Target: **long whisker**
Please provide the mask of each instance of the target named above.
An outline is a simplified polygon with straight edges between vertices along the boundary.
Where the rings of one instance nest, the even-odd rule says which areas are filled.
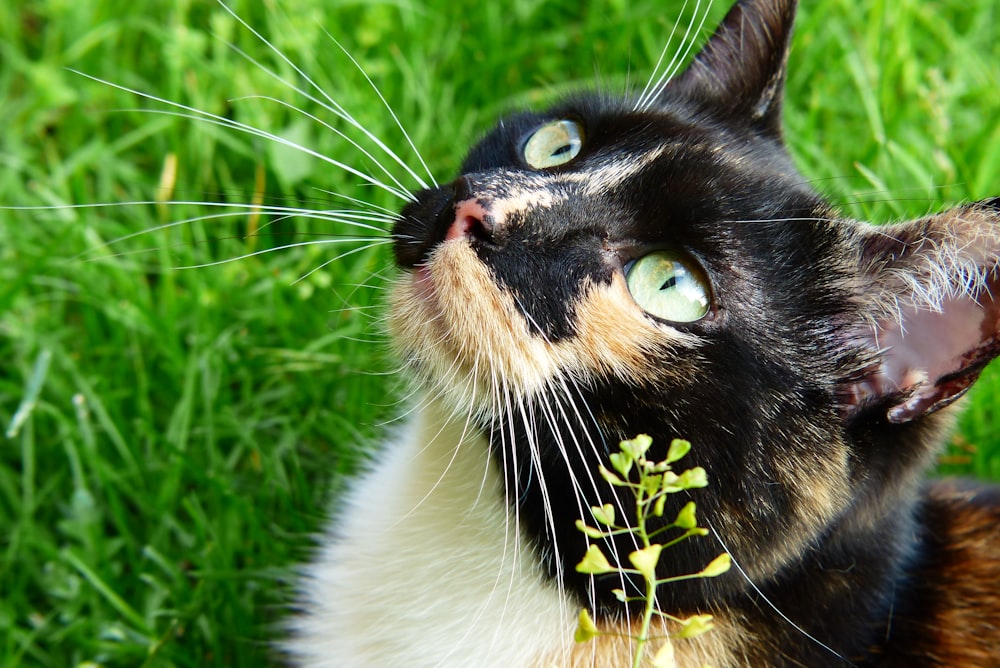
[[[510,482],[512,475],[515,492],[518,487],[518,473],[516,465],[517,450],[513,442],[514,432],[511,422],[513,415],[511,408],[510,395],[506,379],[501,376],[493,362],[490,366],[491,405],[493,414],[507,417],[499,421],[501,476],[503,481],[504,507],[508,509],[504,517],[504,549],[498,574],[496,586],[499,586],[499,577],[502,573],[502,565],[507,561],[507,547],[513,538],[513,560],[511,570],[512,576],[509,581],[501,613],[501,621],[507,614],[515,582],[513,575],[518,569],[517,557],[520,551],[520,506],[512,502]],[[498,623],[491,642],[491,649],[504,640]],[[513,461],[508,465],[509,458]]]
[[[140,110],[147,113],[181,117],[235,130],[289,147],[334,166],[392,194],[405,201],[411,201],[416,198],[408,192],[388,185],[368,174],[292,141],[244,123],[144,92],[87,74],[79,70],[69,69],[74,73],[96,82],[137,96],[154,102],[185,111],[189,113],[152,109]]]
[[[467,413],[462,431],[462,438],[455,444],[449,460],[435,482],[430,487],[420,500],[401,517],[395,522],[395,526],[401,525],[411,517],[413,513],[425,504],[442,483],[456,461],[472,420],[471,413]],[[458,415],[460,409],[457,401],[450,414],[436,434],[429,439],[422,450],[426,450],[444,431],[449,423]],[[455,381],[459,371],[453,368],[450,377],[441,377],[434,395],[443,393],[442,387],[450,387]],[[466,379],[466,385],[463,389],[466,395],[471,396],[474,392],[474,377]],[[420,406],[416,407],[415,412],[423,409],[433,401],[432,396],[428,395]]]
[[[645,110],[649,108],[666,85],[683,65],[697,41],[695,37],[691,37],[691,31],[698,19],[698,13],[701,7],[701,0],[697,0],[691,20],[680,43],[688,45],[682,51],[679,49],[658,80],[641,102],[640,109]],[[700,33],[710,12],[711,4],[709,1],[695,32]]]
[[[671,31],[646,84],[637,100],[633,110],[636,111],[644,106],[644,101],[652,88],[668,51],[670,48],[677,30],[678,23],[674,22]],[[689,0],[685,0],[679,13],[678,16],[682,16],[689,3]],[[672,65],[673,60],[667,67],[668,71]],[[684,45],[682,40],[681,45]]]
[[[340,254],[324,262],[301,276],[292,283],[294,285],[306,279],[313,274],[332,264],[357,253],[365,251],[377,246],[390,245],[393,241],[389,239],[380,239],[378,240],[370,240],[364,245]],[[342,241],[353,241],[358,242],[364,239],[346,239],[330,240],[331,242]],[[303,243],[299,245],[310,245],[307,243]],[[318,241],[314,243],[323,243],[323,241]],[[277,249],[269,249],[273,251]]]
[[[756,592],[767,605],[771,608],[787,623],[798,632],[811,641],[853,667],[853,664],[847,658],[809,633],[793,621],[774,604],[753,581],[742,567],[738,560],[725,543],[716,529],[709,524],[709,529],[725,552],[729,553],[732,564],[744,579]]]
[[[361,124],[325,91],[294,62],[223,2],[219,0],[219,4],[245,28],[250,32],[298,74],[329,103],[329,105],[323,103],[305,91],[292,84],[240,51],[246,57],[264,71],[293,90],[338,116],[356,128],[405,169],[423,188],[427,187],[425,182],[381,140]],[[351,59],[367,79],[367,76],[353,58]],[[378,93],[384,104],[388,105],[382,96]]]
[[[436,180],[413,141],[395,112],[384,97],[381,91],[351,53],[346,49],[324,28],[327,35],[341,50],[352,62],[367,81],[381,101],[417,158],[426,172],[431,182],[435,187],[438,185]],[[422,186],[426,187],[423,182],[418,179]],[[408,169],[411,174],[414,173]]]
[[[386,214],[392,219],[398,218],[398,212],[386,207],[376,205],[368,201],[346,195],[325,189],[316,187],[315,190],[331,197],[343,200],[369,210],[373,213],[381,212]]]
[[[705,9],[694,35],[688,40],[688,33],[685,34],[685,39],[687,46],[683,54],[675,62],[672,69],[668,69],[663,85],[674,77],[684,64],[698,40],[698,36],[702,31],[705,23],[710,13],[712,2],[709,0],[705,7]],[[697,19],[698,8],[696,5],[692,19],[692,26]]]
[[[29,211],[53,211],[144,206],[187,206],[229,208],[239,208],[238,211],[219,214],[213,214],[171,222],[149,228],[117,238],[115,242],[125,240],[164,229],[211,218],[238,215],[245,215],[250,213],[283,214],[290,216],[324,219],[340,222],[349,222],[359,220],[390,223],[396,219],[396,214],[353,210],[327,210],[277,206],[263,204],[173,200],[166,201],[144,200],[135,201],[83,204],[24,206],[0,206],[0,210]],[[363,225],[365,228],[384,233],[384,228]]]
[[[381,222],[375,215],[348,211],[340,212],[322,212],[314,210],[279,207],[263,207],[265,214],[282,215],[278,219],[267,222],[261,229],[281,219],[296,217],[307,218],[340,223],[353,227],[378,233],[378,237],[339,238],[332,241],[341,242],[350,240],[365,241],[376,239],[388,240],[383,229],[360,221],[367,220]],[[105,243],[104,246],[112,246],[137,237],[149,235],[165,230],[194,223],[242,216],[261,212],[259,208],[254,208],[242,208],[236,211],[229,211],[192,217],[159,225],[115,238]],[[142,250],[114,253],[115,257],[153,252],[157,249],[142,249]],[[215,203],[198,203],[207,206],[247,207],[247,205],[241,204],[228,205]],[[96,253],[95,248],[79,254],[78,259],[89,259],[85,256]],[[272,250],[276,250],[292,246],[283,246]],[[233,258],[229,261],[241,258]]]
[[[579,410],[577,401],[573,397],[569,386],[572,384],[593,425],[602,439],[602,446],[598,447],[588,430],[583,430],[590,447],[594,461],[601,461],[603,452],[607,450],[603,432],[598,421],[591,411],[578,382],[571,375],[546,382],[546,394],[555,394],[555,387],[561,389],[565,402],[572,410],[578,424],[584,425],[585,421]],[[590,518],[583,506],[586,494],[573,469],[568,450],[558,428],[556,416],[548,401],[542,403],[543,412],[551,432],[556,440],[559,451],[567,467],[576,496],[577,506],[580,519],[586,521]],[[581,461],[590,461],[586,454],[562,402],[557,399],[554,403],[558,409],[561,420],[566,426]],[[590,467],[585,467],[587,477],[593,492],[594,505],[603,505],[604,494],[607,490],[600,487]],[[538,335],[548,342],[548,338],[540,326],[519,300],[515,298],[521,313]],[[617,510],[622,518],[627,515],[624,503],[618,495],[613,495]],[[623,563],[622,555],[619,551],[617,542],[611,541],[610,548],[617,563]],[[626,588],[624,573],[619,573],[622,590]],[[591,589],[591,605],[596,608],[595,591]],[[633,546],[637,549],[640,547],[636,536],[632,535]],[[558,385],[552,386],[557,380]]]
[[[346,252],[320,265],[294,281],[293,285],[303,280],[325,266],[342,258],[368,249],[374,246],[390,244],[390,240],[384,239],[352,238],[339,238],[335,239],[323,239],[298,242],[260,250],[229,258],[198,264],[175,267],[179,269],[197,269],[223,265],[266,254],[294,248],[319,245],[327,245],[341,243],[365,243],[365,245]]]
[[[295,105],[271,96],[261,95],[249,95],[237,98],[232,101],[257,100],[263,100],[284,107],[313,121],[350,144],[354,148],[371,161],[392,181],[395,186],[401,190],[407,190],[406,186],[382,164],[380,160],[345,133],[339,130],[332,125],[313,114]]]

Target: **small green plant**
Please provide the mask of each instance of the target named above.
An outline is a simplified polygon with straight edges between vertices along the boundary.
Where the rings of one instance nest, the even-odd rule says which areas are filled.
[[[631,597],[622,589],[615,590],[616,597],[623,603],[643,603],[643,615],[639,633],[631,638],[634,642],[633,668],[639,668],[652,641],[663,641],[652,658],[652,664],[658,668],[672,665],[673,647],[671,640],[694,637],[711,630],[712,615],[701,614],[680,618],[656,609],[656,593],[659,586],[678,581],[719,576],[728,571],[731,565],[730,554],[723,552],[698,573],[657,579],[656,570],[663,550],[692,537],[706,535],[708,530],[697,525],[695,502],[689,502],[680,511],[673,522],[650,529],[651,520],[662,517],[668,495],[683,491],[708,486],[707,475],[703,468],[695,467],[676,474],[671,467],[689,452],[691,443],[680,439],[673,440],[663,461],[653,462],[645,458],[653,440],[647,435],[620,442],[620,451],[609,456],[614,472],[601,465],[600,474],[610,485],[631,491],[635,502],[635,527],[619,523],[613,504],[590,507],[597,528],[578,519],[577,528],[591,539],[600,540],[622,535],[634,535],[640,547],[627,556],[631,567],[612,564],[597,544],[591,544],[576,570],[581,573],[595,575],[614,573],[642,576],[644,588],[641,596]],[[585,642],[606,633],[599,630],[587,610],[581,609],[574,640]],[[654,618],[669,620],[679,626],[677,631],[665,636],[651,637],[651,628]],[[677,534],[664,542],[667,533]]]

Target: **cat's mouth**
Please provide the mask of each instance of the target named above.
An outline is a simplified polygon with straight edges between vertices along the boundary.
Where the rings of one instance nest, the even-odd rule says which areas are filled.
[[[415,296],[425,302],[433,303],[436,299],[436,292],[433,279],[430,268],[425,263],[415,267],[412,272],[412,282]]]
[[[403,274],[392,289],[388,323],[397,352],[431,391],[448,398],[457,414],[480,415],[492,414],[500,393],[508,392],[532,394],[541,390],[559,371],[559,360],[543,339],[529,335],[529,328],[510,294],[498,286],[489,270],[479,259],[469,243],[456,239],[443,242],[433,249],[427,259]]]

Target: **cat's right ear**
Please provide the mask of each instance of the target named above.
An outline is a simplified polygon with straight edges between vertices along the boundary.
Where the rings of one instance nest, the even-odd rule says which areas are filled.
[[[866,368],[841,384],[841,408],[848,420],[877,409],[889,423],[901,424],[914,421],[955,401],[969,389],[985,366],[1000,354],[1000,198],[993,198],[906,223],[883,226],[860,226],[855,230],[861,283],[855,288],[864,322],[858,324],[851,338],[865,350]]]
[[[780,137],[780,119],[787,58],[797,2],[793,0],[741,0],[729,12],[716,31],[684,73],[669,83],[664,91],[664,95],[678,95],[693,101],[711,113],[751,123],[767,134]]]

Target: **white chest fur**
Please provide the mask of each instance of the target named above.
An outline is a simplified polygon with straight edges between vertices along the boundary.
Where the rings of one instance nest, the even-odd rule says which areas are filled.
[[[543,574],[538,559],[517,528],[503,496],[503,483],[483,440],[432,402],[414,415],[398,442],[386,449],[335,510],[336,520],[302,583],[306,615],[294,621],[295,638],[286,647],[302,665],[337,667],[443,666],[516,668],[536,664],[540,657],[558,655],[572,644],[576,608]]]

